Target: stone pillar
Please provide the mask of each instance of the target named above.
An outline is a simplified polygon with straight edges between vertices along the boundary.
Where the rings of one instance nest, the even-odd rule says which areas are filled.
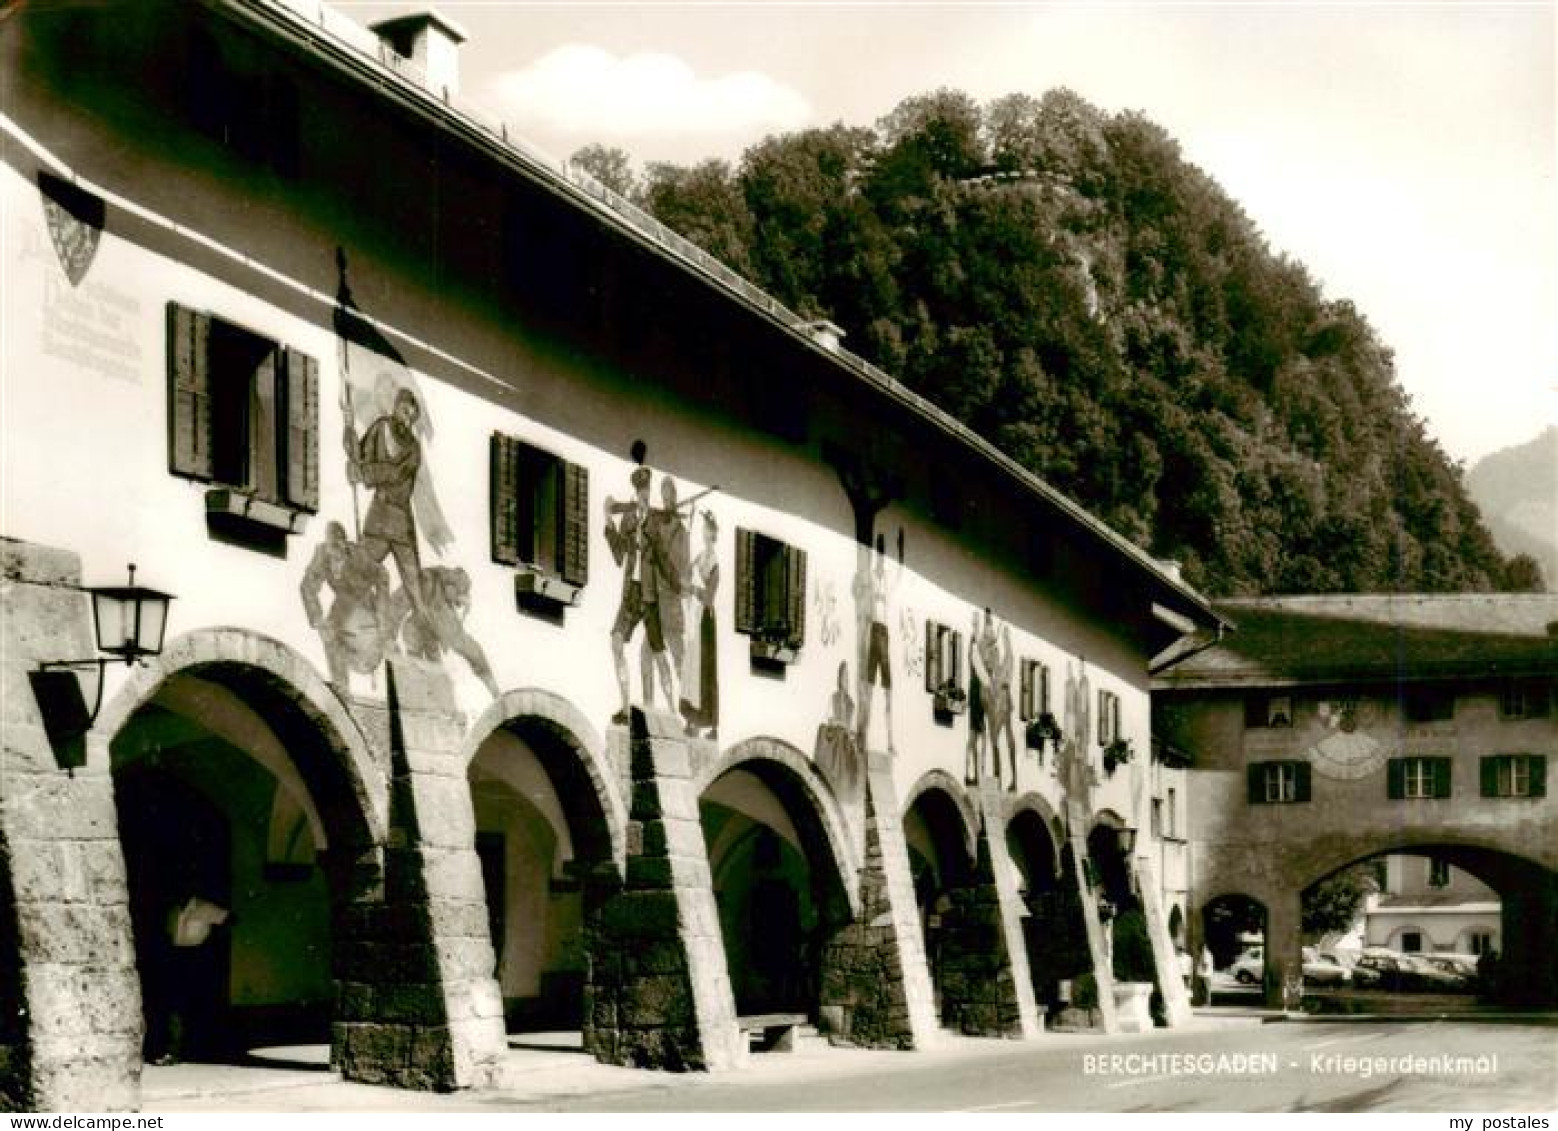
[[[1297,1002],[1285,1003],[1284,986],[1287,979],[1300,979],[1302,972],[1301,895],[1296,892],[1276,892],[1266,901],[1267,915],[1265,937],[1264,995],[1266,1007],[1280,1009],[1290,1004],[1297,1009]]]
[[[1011,955],[1002,920],[1002,910],[992,863],[989,840],[981,820],[973,870],[967,881],[948,890],[950,905],[943,914],[939,968],[943,1019],[966,1036],[1019,1037],[1024,1036]]]
[[[625,884],[619,892],[604,893],[598,905],[587,908],[588,970],[585,991],[584,1046],[605,1063],[675,1070],[722,1070],[739,1064],[743,1056],[698,805],[681,720],[669,714],[634,709],[631,721],[631,787]]]
[[[981,810],[984,821],[981,839],[988,846],[1000,916],[1000,926],[1013,980],[1018,1030],[1010,1035],[1026,1038],[1038,1035],[1044,1029],[1039,1017],[1027,947],[1024,921],[1028,913],[1018,885],[1019,872],[1011,857],[1005,834],[1005,804],[997,782],[986,782],[980,793]]]
[[[0,1108],[47,1111],[124,1111],[138,1107],[143,1024],[127,889],[105,739],[92,765],[69,773],[58,768],[28,676],[40,660],[79,659],[97,655],[88,598],[80,589],[80,563],[76,554],[0,539],[0,864],[6,871],[0,882],[0,978],[15,979],[0,999],[22,1013],[0,1020]]]
[[[1088,852],[1086,837],[1087,815],[1082,806],[1068,802],[1068,823],[1075,877],[1082,906],[1084,923],[1098,996],[1097,1004],[1105,1033],[1112,1034],[1120,1031],[1114,999],[1114,982],[1112,962],[1112,947],[1106,933],[1110,928],[1100,920],[1097,895],[1087,878],[1085,863]]]
[[[1150,858],[1138,855],[1133,861],[1133,869],[1147,927],[1149,941],[1153,952],[1155,973],[1168,1027],[1175,1028],[1185,1024],[1192,1018],[1189,997],[1179,965],[1164,912],[1161,888]]]
[[[483,883],[475,847],[475,823],[462,753],[463,721],[453,709],[447,674],[439,666],[411,659],[395,659],[388,666],[391,780],[390,831],[385,849],[382,899],[362,898],[340,910],[336,949],[337,1001],[334,1054],[337,1067],[351,1080],[425,1090],[481,1086],[494,1081],[506,1049],[501,996],[496,982]]]
[[[1501,952],[1492,997],[1504,1004],[1551,1008],[1558,1003],[1558,880],[1544,872],[1534,876],[1533,869],[1520,872],[1521,886],[1509,885],[1501,889]]]
[[[908,1049],[928,1047],[938,1031],[933,994],[893,780],[890,756],[870,753],[864,801],[865,849],[860,878],[860,915],[829,938],[820,957],[821,1023],[833,1043],[860,1047]]]

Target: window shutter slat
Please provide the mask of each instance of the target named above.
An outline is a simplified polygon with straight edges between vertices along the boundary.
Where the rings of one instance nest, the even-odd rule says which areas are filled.
[[[519,565],[518,524],[517,441],[498,433],[493,433],[490,442],[490,473],[489,478],[490,496],[491,556],[497,563]]]
[[[1529,788],[1531,797],[1545,797],[1545,777],[1546,755],[1528,755],[1527,760],[1529,771]]]
[[[1295,794],[1294,798],[1296,802],[1307,802],[1311,801],[1312,777],[1312,765],[1306,761],[1295,762]]]
[[[756,556],[756,535],[753,531],[737,528],[736,548],[735,625],[737,632],[751,635],[756,630],[757,612],[757,589],[754,571]]]
[[[206,481],[213,479],[212,423],[208,348],[210,321],[209,316],[170,302],[167,307],[168,342],[169,444],[170,471],[174,474]]]
[[[1247,766],[1247,799],[1250,804],[1265,804],[1264,775],[1264,763],[1254,763]]]
[[[1388,799],[1397,800],[1405,798],[1405,759],[1390,759],[1387,763],[1387,793]]]
[[[562,526],[564,533],[561,550],[561,572],[564,580],[570,584],[581,587],[587,585],[589,545],[588,535],[589,491],[588,468],[568,462],[565,466],[565,475]]]
[[[1480,777],[1480,796],[1485,797],[1496,797],[1498,793],[1498,756],[1484,756],[1479,759]]]
[[[1451,797],[1452,773],[1452,760],[1448,758],[1434,758],[1432,762],[1433,785],[1434,791],[1433,795],[1437,800]]]
[[[311,513],[317,512],[319,500],[319,451],[318,364],[315,359],[289,347],[285,352],[286,378],[286,478],[285,493],[288,504]]]
[[[786,594],[788,643],[798,649],[804,642],[805,633],[807,566],[805,551],[788,544],[785,548],[786,560]]]

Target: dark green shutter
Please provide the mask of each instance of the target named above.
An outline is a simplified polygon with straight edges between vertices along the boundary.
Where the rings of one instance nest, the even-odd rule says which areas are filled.
[[[1019,714],[1020,719],[1025,722],[1035,717],[1033,706],[1035,662],[1027,660],[1023,660],[1021,670],[1021,682],[1019,703],[1020,707]]]
[[[1388,759],[1387,766],[1387,795],[1389,799],[1396,800],[1405,799],[1405,759]]]
[[[285,496],[290,505],[311,513],[317,512],[319,500],[319,449],[318,364],[314,358],[288,347],[285,351],[286,386],[286,428],[283,441],[286,447],[285,469],[286,473]]]
[[[1294,798],[1296,802],[1310,802],[1312,794],[1312,765],[1306,761],[1294,762],[1295,770],[1295,791]]]
[[[736,542],[736,584],[734,588],[735,606],[735,628],[738,633],[752,634],[756,630],[757,612],[757,587],[754,572],[756,556],[756,534],[752,531],[738,528]]]
[[[1526,717],[1531,718],[1543,718],[1548,717],[1552,695],[1552,688],[1547,682],[1539,680],[1533,680],[1525,687]]]
[[[791,647],[798,648],[804,643],[807,596],[807,556],[805,551],[787,544],[784,548],[785,565],[787,642]]]
[[[1097,740],[1100,745],[1105,745],[1108,741],[1107,735],[1108,727],[1108,715],[1109,705],[1106,691],[1100,690],[1098,694],[1097,705],[1098,716],[1097,729]]]
[[[1433,797],[1437,799],[1444,799],[1451,797],[1452,777],[1452,759],[1445,757],[1431,759],[1433,788]]]
[[[1495,756],[1482,756],[1479,761],[1480,771],[1480,796],[1485,797],[1498,797],[1498,768],[1499,758]]]
[[[563,532],[560,551],[562,559],[560,566],[563,579],[570,584],[581,587],[588,583],[589,540],[588,535],[589,497],[588,468],[568,462],[564,467],[564,487],[560,527]]]
[[[1247,799],[1250,804],[1265,804],[1264,763],[1252,763],[1247,766]]]
[[[496,562],[513,565],[519,564],[518,529],[518,492],[517,469],[519,443],[495,431],[490,440],[490,473],[489,477],[491,540],[491,557]]]
[[[1050,710],[1050,670],[1047,664],[1039,664],[1039,701],[1036,709],[1040,715]]]
[[[1527,759],[1529,770],[1530,797],[1545,797],[1545,777],[1546,755],[1527,755]]]
[[[965,683],[963,676],[963,663],[962,640],[961,632],[953,631],[950,634],[950,672],[943,673],[944,680],[955,687],[963,687]]]
[[[214,472],[212,434],[212,414],[208,347],[210,324],[209,316],[170,302],[167,307],[168,373],[169,469],[174,474],[201,480],[212,480]]]

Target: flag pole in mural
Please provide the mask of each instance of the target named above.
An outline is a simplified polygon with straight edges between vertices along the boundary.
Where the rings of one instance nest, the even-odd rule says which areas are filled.
[[[372,674],[388,655],[399,652],[429,661],[441,661],[446,650],[460,654],[494,697],[499,692],[483,649],[464,627],[471,605],[470,577],[461,566],[423,565],[420,543],[424,538],[436,557],[444,557],[455,540],[436,495],[426,454],[435,433],[419,384],[398,349],[357,309],[348,284],[345,252],[337,249],[339,281],[333,322],[338,341],[343,425],[342,443],[350,494],[354,537],[349,541],[339,521],[329,524],[301,585],[305,608],[325,647],[332,680],[345,691],[350,671]],[[386,559],[393,560],[400,588],[390,590]],[[358,488],[371,492],[365,517],[362,513]],[[331,609],[325,611],[320,597],[327,586],[333,594]],[[359,421],[369,422],[359,435]]]

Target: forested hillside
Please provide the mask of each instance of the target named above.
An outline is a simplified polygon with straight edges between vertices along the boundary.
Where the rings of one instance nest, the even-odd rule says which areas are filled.
[[[804,315],[830,318],[848,332],[847,346],[904,380],[1159,557],[1182,560],[1188,580],[1212,594],[1501,588],[1521,581],[1496,550],[1452,463],[1413,413],[1393,374],[1391,352],[1349,301],[1326,301],[1301,264],[1275,255],[1236,203],[1182,156],[1171,136],[1138,113],[1107,115],[1069,91],[1007,96],[983,108],[962,93],[943,91],[908,99],[873,128],[834,127],[767,139],[747,150],[738,168],[713,160],[691,167],[652,165],[637,180],[625,153],[590,146],[574,159]]]

